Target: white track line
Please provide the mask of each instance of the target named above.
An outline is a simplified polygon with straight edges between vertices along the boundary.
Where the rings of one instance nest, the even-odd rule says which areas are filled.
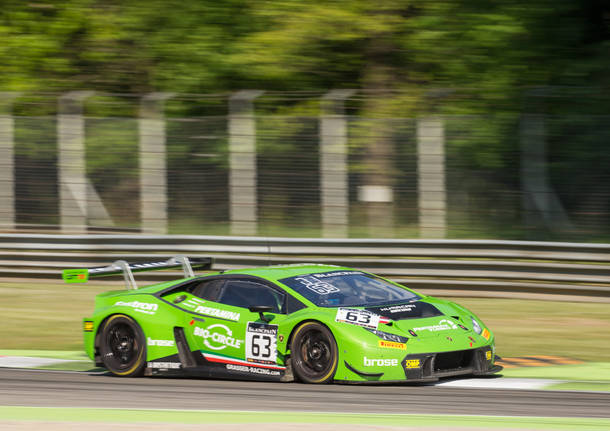
[[[435,386],[453,387],[460,388],[471,388],[494,389],[521,389],[532,390],[543,389],[548,386],[553,384],[562,383],[562,380],[542,379],[503,378],[495,378],[491,379],[465,379],[442,382],[435,384]]]
[[[70,362],[75,362],[75,360],[60,359],[54,358],[25,357],[21,356],[0,356],[0,367],[21,368],[31,368],[56,364]]]

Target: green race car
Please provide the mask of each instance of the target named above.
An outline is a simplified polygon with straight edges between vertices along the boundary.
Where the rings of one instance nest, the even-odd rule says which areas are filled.
[[[366,272],[344,267],[313,264],[281,265],[213,273],[195,277],[192,268],[211,268],[212,259],[190,259],[178,255],[168,261],[134,264],[118,261],[107,267],[63,270],[65,282],[86,282],[89,278],[123,273],[128,289],[97,294],[94,313],[84,320],[85,349],[90,358],[117,376],[160,375],[177,374],[219,378],[291,381],[297,380],[309,383],[346,382],[430,382],[446,376],[491,374],[502,370],[495,362],[494,335],[471,311],[452,302],[423,295],[398,284]],[[185,278],[137,289],[132,272],[179,267],[184,269]]]

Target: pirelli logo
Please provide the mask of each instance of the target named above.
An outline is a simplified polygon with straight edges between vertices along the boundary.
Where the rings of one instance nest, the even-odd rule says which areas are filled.
[[[486,360],[489,360],[487,361],[491,360],[492,356],[492,352],[489,350],[487,351],[486,352]]]
[[[405,364],[405,368],[410,369],[420,368],[420,360],[418,359],[414,359],[410,360],[406,360]]]
[[[378,342],[378,346],[382,348],[388,348],[392,349],[407,350],[406,343],[404,343],[396,342],[383,340],[379,340]]]
[[[93,321],[84,321],[83,324],[83,328],[84,332],[92,332],[94,327]]]

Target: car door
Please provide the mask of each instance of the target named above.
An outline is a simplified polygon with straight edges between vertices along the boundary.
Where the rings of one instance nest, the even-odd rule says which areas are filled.
[[[229,277],[225,279],[205,283],[193,289],[193,302],[200,301],[204,302],[193,309],[193,317],[188,326],[191,338],[208,362],[224,363],[227,370],[262,374],[264,369],[283,369],[283,358],[279,358],[277,352],[278,323],[282,320],[285,300],[285,294],[279,290],[254,279]],[[248,309],[255,306],[263,306],[270,307],[270,311],[262,313],[253,312]]]

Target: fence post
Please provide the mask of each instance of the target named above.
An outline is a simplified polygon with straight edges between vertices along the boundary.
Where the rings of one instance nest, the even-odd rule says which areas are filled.
[[[253,101],[265,92],[257,90],[244,90],[234,93],[229,99],[229,155],[230,172],[229,176],[231,235],[255,235],[257,231],[257,185],[256,150],[256,129],[253,105]]]
[[[60,213],[60,223],[62,232],[85,233],[87,229],[87,185],[84,142],[85,136],[85,128],[83,115],[83,103],[85,99],[93,95],[93,91],[76,91],[66,93],[58,98],[58,149]]]
[[[571,222],[562,204],[550,183],[548,169],[548,160],[546,146],[546,131],[544,114],[524,114],[521,116],[520,129],[521,157],[521,173],[523,216],[526,227],[532,227],[543,225],[554,230],[573,229]]]
[[[21,93],[11,92],[0,92],[0,227],[4,229],[14,229],[16,220],[15,215],[15,189],[14,166],[14,120],[12,114],[13,101]]]
[[[349,208],[348,197],[347,156],[347,120],[344,114],[344,101],[353,94],[356,90],[332,90],[323,96],[321,102],[320,135],[320,174],[322,214],[322,237],[333,238],[331,237],[344,238],[348,236],[348,212]]]
[[[172,97],[174,93],[155,92],[146,95],[141,99],[138,124],[139,132],[140,205],[141,211],[141,229],[143,233],[166,234],[168,229],[167,196],[166,140],[166,133],[164,115],[164,104],[166,100]]]
[[[439,116],[417,119],[418,184],[419,218],[420,234],[421,238],[446,238],[446,195],[445,172],[445,146],[444,125],[442,120]]]

